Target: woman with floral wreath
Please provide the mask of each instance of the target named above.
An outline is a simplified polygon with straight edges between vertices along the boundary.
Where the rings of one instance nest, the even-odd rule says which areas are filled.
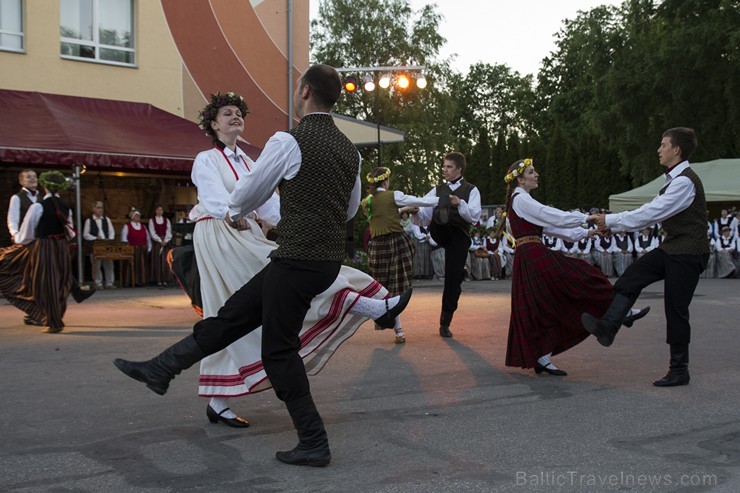
[[[28,325],[46,326],[45,333],[60,333],[64,327],[62,319],[66,311],[67,300],[73,285],[72,268],[67,237],[75,235],[72,228],[70,208],[60,199],[59,192],[67,189],[69,185],[64,175],[58,171],[49,171],[39,175],[39,182],[45,191],[45,196],[28,209],[16,238],[17,245],[9,248],[0,257],[0,290],[9,302],[27,314],[24,322]],[[12,272],[13,255],[27,255],[27,263],[21,272]]]
[[[368,218],[371,238],[368,244],[368,265],[371,275],[385,287],[391,296],[400,295],[410,290],[413,279],[413,263],[415,246],[411,238],[405,231],[401,221],[401,211],[413,211],[415,207],[432,207],[437,205],[439,197],[420,198],[389,189],[391,170],[386,167],[377,167],[366,176],[369,186],[369,194],[360,204]],[[398,316],[394,324],[395,343],[405,343],[405,335]]]
[[[210,101],[200,113],[200,126],[213,140],[214,147],[197,155],[190,176],[198,191],[198,204],[191,210],[189,218],[196,223],[193,238],[202,302],[202,315],[205,319],[216,315],[227,299],[267,265],[269,255],[278,245],[267,239],[256,220],[276,225],[280,219],[280,200],[276,193],[250,216],[233,221],[227,216],[230,195],[239,179],[252,171],[255,164],[236,143],[244,128],[244,119],[248,113],[247,104],[241,95],[229,92],[212,94]],[[343,267],[331,288],[313,300],[300,334],[304,345],[299,353],[309,374],[316,374],[325,364],[338,346],[355,332],[361,323],[371,317],[384,326],[393,326],[392,312],[404,308],[398,297],[386,299],[387,292],[379,283],[358,270]],[[220,422],[233,427],[249,427],[249,422],[230,411],[230,398],[269,389],[270,384],[261,361],[261,328],[236,341],[225,349],[202,359],[200,367],[199,396],[211,397],[205,413],[212,424]]]
[[[533,165],[533,160],[529,158],[512,163],[505,178],[507,184],[506,213],[511,232],[516,242],[512,279],[511,312],[506,358],[506,366],[533,368],[538,375],[543,372],[561,377],[568,374],[551,363],[551,356],[561,353],[583,341],[589,334],[581,324],[581,315],[584,310],[600,318],[607,310],[614,295],[612,285],[600,271],[582,260],[569,257],[549,249],[541,241],[543,233],[571,241],[578,241],[597,232],[582,227],[589,215],[579,212],[567,212],[541,204],[531,196],[530,192],[538,187],[538,175]],[[632,310],[622,323],[628,326],[648,313],[649,307],[640,311]]]

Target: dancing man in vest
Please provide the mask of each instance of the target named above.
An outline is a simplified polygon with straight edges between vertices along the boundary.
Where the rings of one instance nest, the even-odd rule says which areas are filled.
[[[340,270],[344,253],[347,220],[355,215],[359,206],[361,192],[359,152],[335,125],[330,112],[341,94],[341,80],[335,69],[326,65],[313,65],[300,77],[294,97],[296,114],[301,117],[300,123],[289,132],[278,132],[270,138],[251,172],[238,181],[230,196],[230,210],[225,219],[230,225],[268,200],[279,186],[281,219],[278,225],[278,247],[270,253],[270,263],[230,297],[215,317],[208,317],[195,324],[193,333],[147,362],[133,362],[117,359],[115,365],[130,377],[143,382],[156,393],[164,394],[174,376],[207,356],[223,349],[236,340],[262,326],[262,362],[277,397],[285,403],[298,434],[299,443],[293,450],[275,453],[278,460],[293,465],[327,466],[331,458],[327,434],[312,397],[305,367],[299,353],[301,343],[299,332],[312,300],[333,284]],[[407,306],[396,298],[383,317],[392,321]]]
[[[467,182],[462,175],[466,165],[465,155],[458,152],[452,152],[445,155],[442,169],[445,182],[432,189],[425,197],[439,197],[438,206],[420,208],[416,218],[424,226],[428,226],[433,240],[445,249],[445,274],[439,332],[442,337],[449,338],[453,336],[449,328],[460,297],[465,265],[471,243],[470,234],[470,226],[480,221],[481,211],[480,191],[472,184]]]
[[[594,214],[588,218],[594,221],[601,231],[634,231],[661,221],[667,236],[660,246],[642,256],[629,266],[614,286],[616,294],[607,312],[601,320],[584,313],[581,317],[586,330],[596,336],[603,346],[611,345],[624,317],[645,287],[659,280],[665,280],[664,300],[667,323],[667,342],[670,346],[670,358],[669,371],[664,377],[653,382],[655,386],[668,387],[688,384],[690,379],[688,368],[690,335],[689,308],[700,275],[707,266],[710,250],[707,236],[705,195],[702,182],[689,165],[688,159],[698,143],[693,129],[680,127],[664,131],[658,151],[659,162],[665,168],[665,184],[656,198],[636,210],[613,214]]]

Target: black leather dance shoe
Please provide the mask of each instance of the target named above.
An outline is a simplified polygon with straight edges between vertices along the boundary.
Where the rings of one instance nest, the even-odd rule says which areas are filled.
[[[559,369],[550,369],[544,366],[539,363],[538,362],[534,368],[536,374],[539,374],[543,372],[556,376],[567,376],[567,372],[563,370]]]
[[[229,426],[237,428],[245,428],[250,426],[250,423],[242,418],[238,417],[232,418],[227,418],[222,416],[223,413],[229,410],[229,408],[226,408],[219,413],[217,413],[209,404],[207,407],[207,414],[208,420],[212,423],[216,424],[220,421]]]
[[[412,294],[413,288],[409,288],[408,290],[400,295],[398,303],[392,308],[388,308],[388,302],[386,298],[386,313],[379,318],[375,319],[375,323],[382,328],[394,328],[396,317],[405,309],[408,304]]]

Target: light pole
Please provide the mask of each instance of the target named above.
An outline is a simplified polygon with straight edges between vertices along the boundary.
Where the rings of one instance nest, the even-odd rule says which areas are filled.
[[[395,78],[395,86],[402,90],[407,90],[410,86],[410,80],[406,73],[411,72],[418,72],[415,83],[420,90],[426,88],[427,82],[422,72],[428,67],[421,65],[411,66],[389,66],[367,67],[349,67],[335,69],[340,73],[364,73],[362,89],[366,92],[375,92],[373,109],[377,132],[378,167],[382,167],[382,148],[380,106],[379,91],[377,87],[390,90],[392,85],[392,76],[399,73]],[[355,93],[358,85],[355,77],[350,76],[345,79],[344,88],[347,93]],[[379,73],[383,73],[380,77],[375,77]]]

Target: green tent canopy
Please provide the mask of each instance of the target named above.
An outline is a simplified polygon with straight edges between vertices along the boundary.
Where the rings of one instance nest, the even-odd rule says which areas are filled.
[[[704,187],[707,202],[740,202],[740,159],[719,159],[702,163],[691,163],[691,167],[701,179]],[[613,212],[619,212],[636,209],[653,199],[665,183],[662,175],[652,181],[642,186],[620,194],[610,195],[609,200],[609,209]]]

